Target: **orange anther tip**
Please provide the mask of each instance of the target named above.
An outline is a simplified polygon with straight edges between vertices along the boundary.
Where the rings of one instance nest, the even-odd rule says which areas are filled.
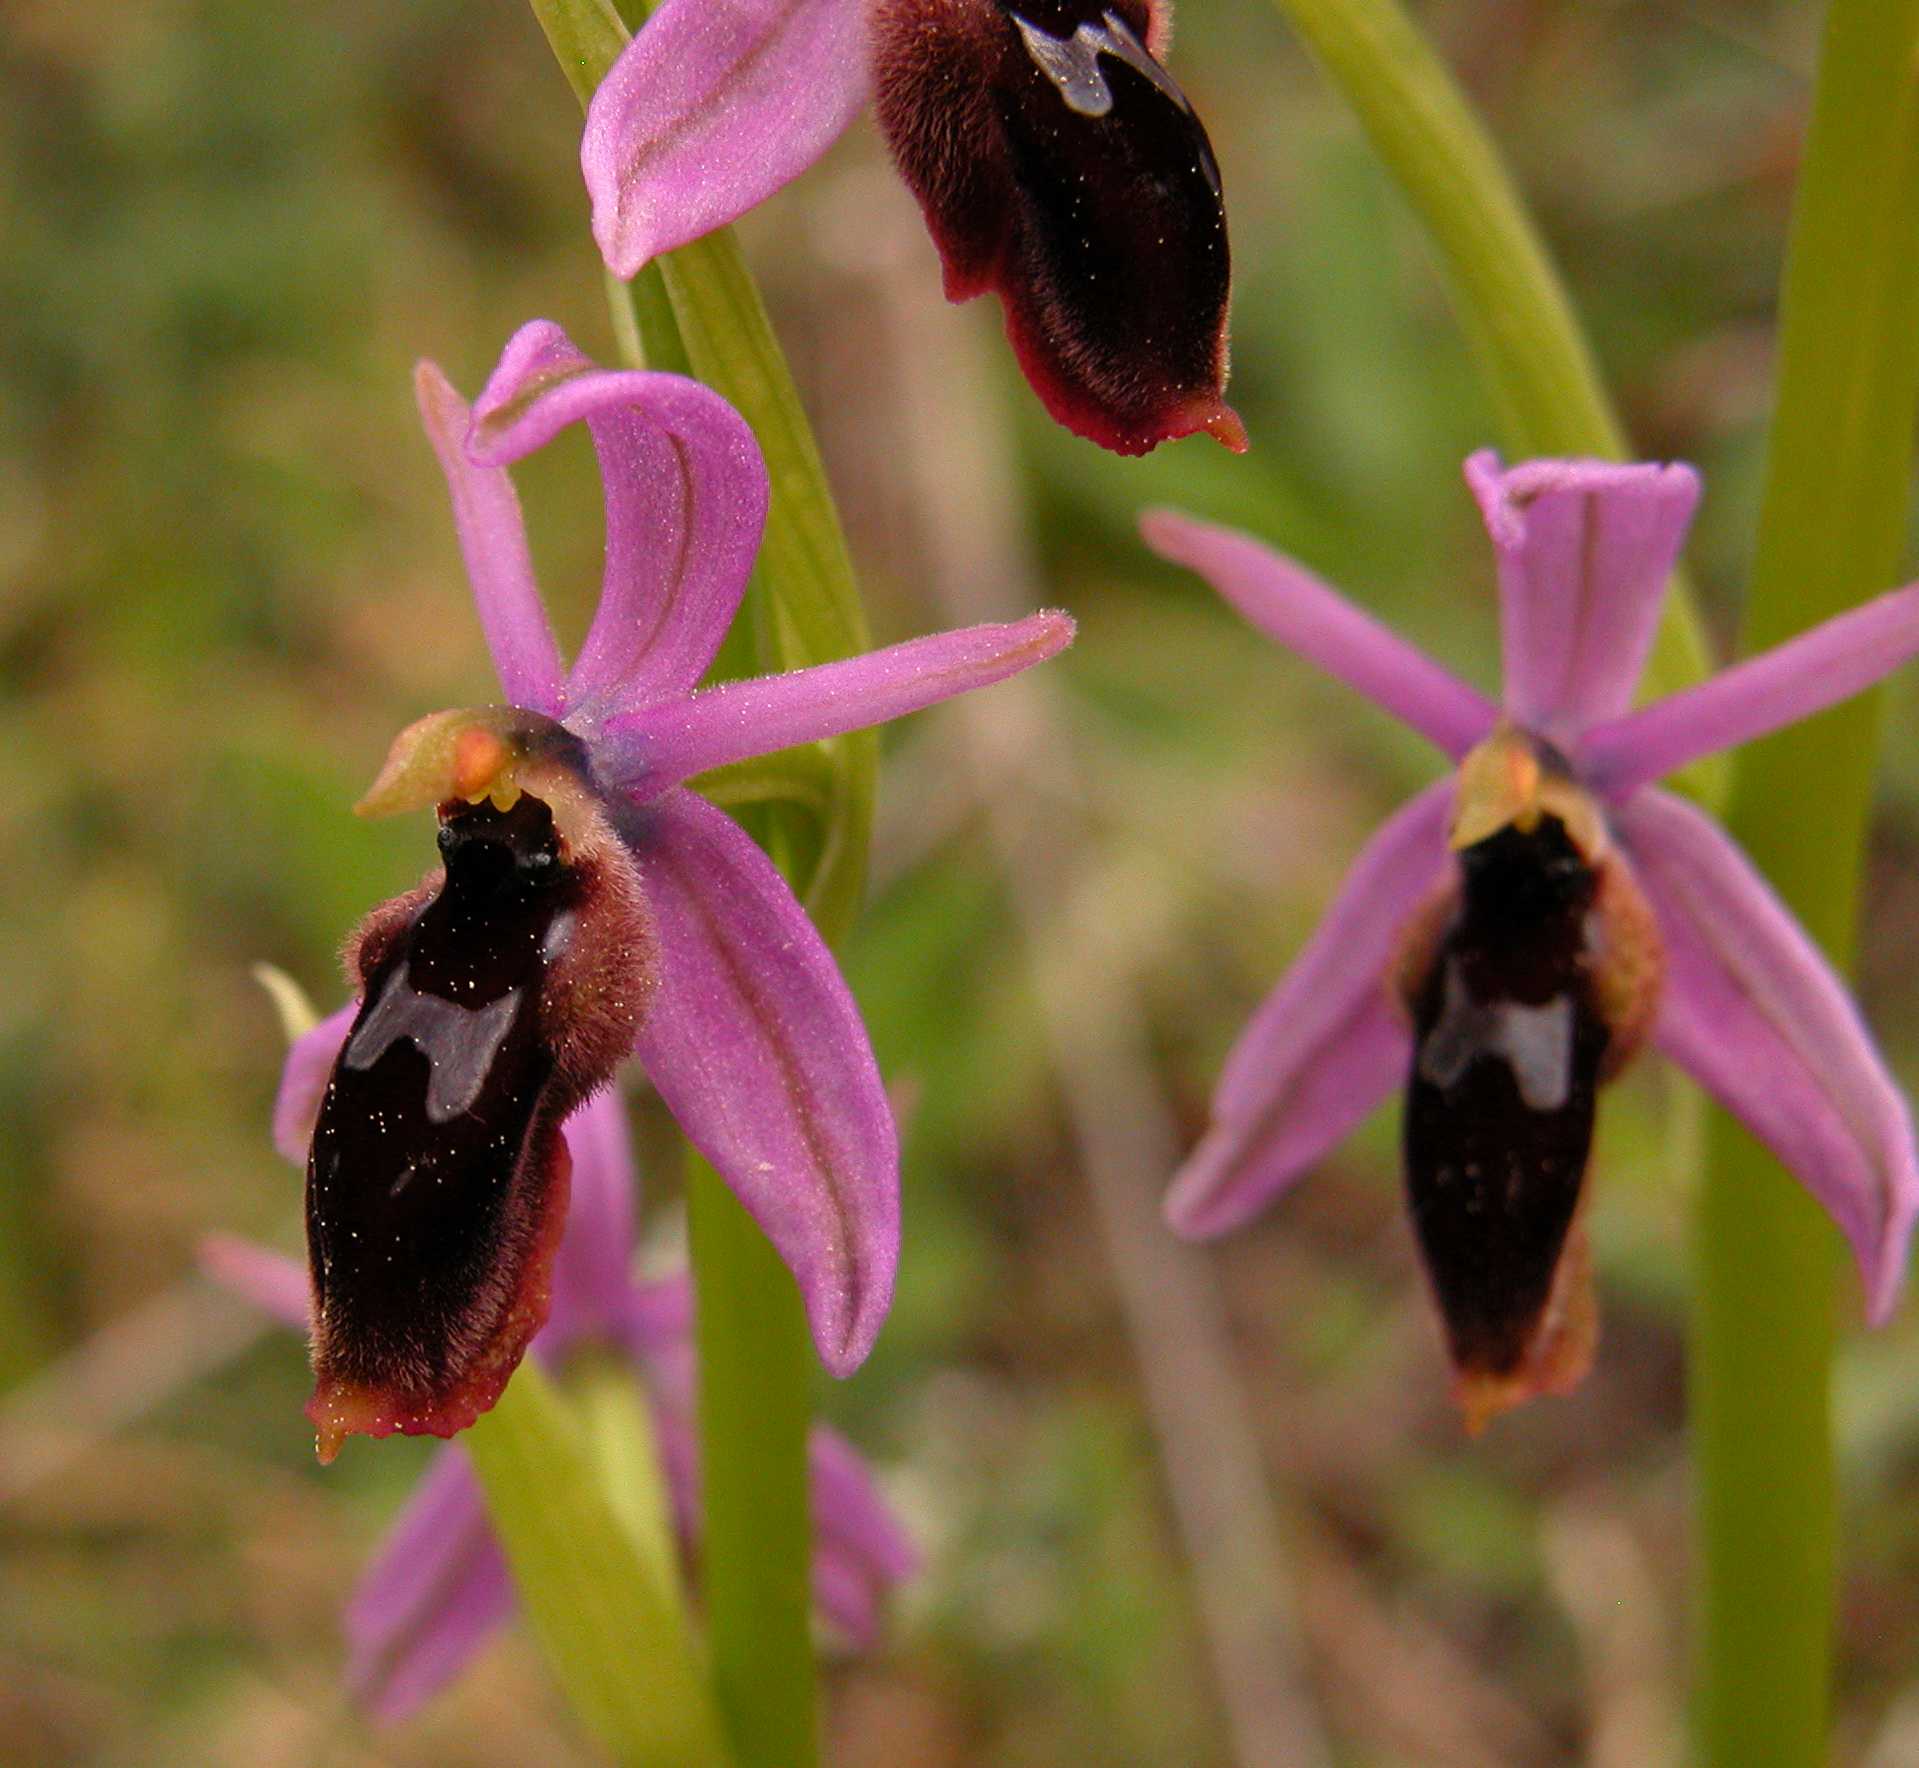
[[[469,727],[456,738],[453,762],[453,787],[455,795],[471,800],[488,793],[509,758],[507,746],[494,732],[478,727]]]

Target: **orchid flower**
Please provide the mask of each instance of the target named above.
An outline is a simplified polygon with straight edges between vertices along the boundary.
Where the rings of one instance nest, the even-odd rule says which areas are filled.
[[[420,407],[451,491],[459,539],[507,705],[435,714],[403,732],[360,810],[376,814],[438,805],[443,869],[371,915],[348,947],[349,982],[361,1002],[320,1104],[307,1175],[316,1390],[309,1407],[327,1460],[350,1432],[452,1434],[491,1405],[545,1316],[568,1184],[560,1125],[633,1051],[689,1138],[742,1200],[796,1276],[823,1363],[842,1376],[863,1361],[890,1303],[899,1234],[897,1134],[863,1023],[837,965],[787,885],[746,832],[683,783],[713,767],[864,727],[999,680],[1059,651],[1074,631],[1063,613],[937,635],[828,665],[695,691],[739,605],[768,503],[767,471],[744,421],[711,390],[670,374],[598,370],[551,323],[519,331],[471,411],[431,364],[418,371]],[[603,597],[574,665],[564,669],[534,582],[520,510],[506,469],[576,421],[589,427],[605,487],[606,559]]]
[[[1792,723],[1864,689],[1919,651],[1919,584],[1890,593],[1690,689],[1634,711],[1630,705],[1700,485],[1689,467],[1540,459],[1508,469],[1484,452],[1465,464],[1497,558],[1506,691],[1497,706],[1366,616],[1301,567],[1245,536],[1162,510],[1142,519],[1146,541],[1166,558],[1200,572],[1250,623],[1406,722],[1458,766],[1391,817],[1362,852],[1325,920],[1241,1036],[1218,1086],[1209,1131],[1176,1178],[1165,1207],[1175,1229],[1195,1238],[1230,1230],[1280,1195],[1397,1086],[1408,1090],[1403,1135],[1410,1203],[1470,1425],[1540,1391],[1566,1391],[1586,1372],[1596,1334],[1579,1213],[1596,1090],[1648,1038],[1765,1141],[1835,1219],[1858,1259],[1871,1320],[1884,1321],[1897,1300],[1919,1196],[1912,1117],[1842,982],[1748,860],[1710,816],[1653,783],[1690,762]]]
[[[557,1370],[578,1352],[598,1348],[629,1364],[649,1405],[679,1536],[689,1556],[696,1550],[699,1509],[690,1285],[684,1276],[643,1282],[632,1275],[636,1187],[629,1130],[618,1094],[606,1090],[569,1118],[563,1132],[572,1154],[573,1201],[554,1264],[551,1317],[532,1345],[533,1354]],[[511,1578],[465,1450],[451,1445],[437,1454],[363,1576],[346,1609],[349,1687],[376,1717],[397,1722],[454,1679],[515,1608]],[[828,1428],[815,1426],[808,1444],[814,1535],[813,1595],[821,1615],[862,1650],[876,1642],[885,1590],[914,1572],[916,1555],[851,1445]],[[215,1235],[202,1248],[208,1274],[292,1328],[309,1327],[307,1272],[297,1262],[237,1238]],[[302,1164],[321,1096],[355,1015],[349,1005],[295,1041],[284,1072],[275,1117],[275,1142],[290,1159]]]
[[[1162,64],[1171,33],[1166,0],[663,0],[597,90],[590,104],[581,155],[597,240],[612,271],[629,278],[653,257],[734,220],[815,163],[874,95],[880,127],[941,251],[949,300],[998,291],[1021,368],[1055,419],[1076,433],[1127,455],[1203,429],[1238,452],[1247,446],[1243,424],[1223,401],[1230,266],[1219,174],[1203,125]]]

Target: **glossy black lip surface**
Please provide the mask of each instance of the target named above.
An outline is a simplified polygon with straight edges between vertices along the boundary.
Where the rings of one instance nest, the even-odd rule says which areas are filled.
[[[537,1131],[554,1064],[540,1025],[542,985],[568,931],[577,890],[546,805],[523,793],[510,811],[458,804],[443,815],[444,879],[366,978],[363,1003],[323,1098],[309,1162],[307,1218],[321,1366],[339,1379],[400,1394],[429,1395],[448,1388],[512,1296],[502,1293],[501,1273],[523,1255],[533,1197],[546,1182]]]
[[[1206,131],[1178,85],[1150,53],[1151,14],[1134,0],[1037,0],[1013,6],[993,0],[888,1],[874,14],[878,114],[903,175],[918,197],[946,265],[948,295],[959,300],[993,288],[1005,303],[1008,334],[1030,382],[1058,422],[1120,453],[1140,453],[1171,437],[1209,428],[1230,446],[1244,447],[1244,430],[1222,399],[1230,262],[1219,171]]]
[[[1411,999],[1415,1041],[1403,1123],[1406,1184],[1419,1245],[1444,1319],[1454,1362],[1462,1370],[1505,1376],[1521,1367],[1545,1310],[1579,1202],[1590,1152],[1597,1089],[1611,1037],[1593,995],[1591,925],[1599,878],[1554,817],[1546,816],[1530,834],[1509,827],[1460,854],[1460,903]]]

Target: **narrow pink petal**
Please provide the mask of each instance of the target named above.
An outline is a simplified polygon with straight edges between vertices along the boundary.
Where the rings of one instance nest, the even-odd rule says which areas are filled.
[[[350,1001],[297,1037],[289,1047],[275,1101],[271,1130],[276,1150],[304,1171],[319,1109],[338,1054],[349,1034],[359,1003]]]
[[[235,1236],[215,1232],[202,1238],[197,1257],[202,1270],[220,1285],[283,1324],[304,1333],[309,1325],[310,1290],[307,1269],[302,1263]]]
[[[535,321],[517,332],[476,404],[467,441],[467,456],[484,468],[503,468],[537,450],[571,422],[586,422],[598,457],[605,496],[605,572],[601,602],[565,689],[573,729],[613,708],[686,693],[704,673],[737,609],[764,525],[769,490],[764,461],[747,425],[722,397],[697,383],[675,375],[598,368],[551,322]]]
[[[509,703],[557,716],[561,710],[562,674],[558,651],[536,583],[517,494],[505,472],[470,460],[464,448],[470,409],[435,364],[422,361],[415,372],[416,395],[423,423],[447,480],[459,542],[485,638]]]
[[[1684,691],[1588,731],[1577,745],[1582,774],[1598,789],[1618,798],[1707,754],[1739,745],[1823,710],[1871,686],[1919,652],[1919,583],[1881,596]]]
[[[637,1039],[638,1056],[681,1126],[754,1216],[796,1276],[823,1363],[835,1375],[847,1375],[864,1360],[890,1304],[899,1237],[898,1146],[894,1123],[860,1014],[830,953],[772,864],[734,822],[689,792],[676,789],[647,807],[634,846],[660,942],[660,990]]]
[[[1281,1193],[1406,1079],[1411,1039],[1390,996],[1388,976],[1408,919],[1444,877],[1450,862],[1446,838],[1454,785],[1448,778],[1415,797],[1380,828],[1355,862],[1334,904],[1295,962],[1243,1031],[1216,1090],[1211,1129],[1177,1176],[1166,1200],[1166,1218],[1181,1235],[1206,1238],[1240,1224]]]
[[[1380,623],[1365,614],[1305,568],[1246,535],[1162,509],[1143,514],[1139,527],[1148,545],[1166,559],[1199,572],[1254,626],[1401,720],[1456,760],[1486,736],[1498,718],[1493,704]]]
[[[631,1288],[630,1266],[635,1242],[636,1171],[625,1104],[616,1088],[596,1094],[567,1120],[562,1131],[572,1161],[567,1219],[553,1266],[549,1320],[541,1335],[546,1348],[555,1351],[582,1333],[611,1331],[624,1313]]]
[[[1628,707],[1653,641],[1666,586],[1692,518],[1700,490],[1697,474],[1685,465],[1623,465],[1595,460],[1533,460],[1506,470],[1489,450],[1466,461],[1466,480],[1479,504],[1497,556],[1501,602],[1506,709],[1517,723],[1565,742],[1593,721],[1617,716]]]
[[[654,256],[731,222],[815,163],[864,105],[869,82],[861,0],[665,0],[602,82],[590,105],[580,154],[595,238],[614,273],[629,278]]]
[[[607,780],[647,797],[709,768],[878,724],[1004,679],[1060,652],[1072,639],[1075,623],[1063,612],[1043,612],[1016,623],[978,626],[910,641],[858,657],[768,677],[732,682],[609,720],[603,732],[600,764]]]
[[[452,1679],[514,1607],[513,1586],[465,1453],[451,1447],[438,1453],[351,1596],[344,1615],[349,1647],[347,1682],[356,1697],[376,1716],[389,1722],[405,1717]]]
[[[1802,928],[1726,834],[1705,815],[1674,796],[1655,790],[1640,793],[1616,816],[1622,836],[1659,919],[1667,951],[1668,977],[1657,1037],[1659,1044],[1767,1144],[1831,1214],[1855,1249],[1873,1322],[1886,1320],[1897,1300],[1919,1197],[1919,1165],[1909,1107],[1889,1076],[1849,993]]]

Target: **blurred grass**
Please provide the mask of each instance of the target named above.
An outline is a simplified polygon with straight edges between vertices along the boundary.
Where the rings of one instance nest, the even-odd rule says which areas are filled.
[[[546,314],[608,351],[575,163],[576,117],[528,15],[505,2],[277,11],[207,0],[136,0],[108,11],[21,0],[0,31],[0,737],[11,760],[0,825],[21,877],[0,922],[0,1391],[0,1433],[60,1413],[59,1372],[93,1332],[192,1282],[193,1244],[213,1225],[285,1238],[298,1190],[265,1137],[279,1034],[246,966],[268,957],[329,1002],[345,929],[428,863],[424,831],[345,814],[400,723],[492,691],[407,372],[429,353],[471,392],[514,325]],[[1114,914],[1137,937],[1164,1082],[1194,1132],[1223,1053],[1380,814],[1431,774],[1429,756],[1146,558],[1131,538],[1137,506],[1170,500],[1279,540],[1481,682],[1494,680],[1490,569],[1457,475],[1488,417],[1418,239],[1351,129],[1259,0],[1223,0],[1183,17],[1177,65],[1220,150],[1238,249],[1234,395],[1256,443],[1244,461],[1195,441],[1125,464],[1061,435],[1022,393],[1016,449],[1055,598],[1082,614],[1082,640],[1064,664]],[[868,1371],[829,1402],[892,1476],[933,1557],[884,1657],[834,1674],[835,1760],[848,1764],[1211,1763],[1224,1749],[1135,1383],[1049,1084],[1032,994],[947,725],[935,714],[892,736],[872,907],[848,957],[886,1069],[910,1098],[906,1251],[897,1312]],[[1299,1567],[1308,1664],[1345,1762],[1658,1764],[1682,1673],[1684,1570],[1680,1330],[1686,1202],[1662,1142],[1664,1078],[1650,1064],[1609,1102],[1593,1217],[1607,1336],[1592,1383],[1466,1446],[1456,1433],[1396,1194],[1391,1121],[1370,1125],[1294,1198],[1218,1255]],[[411,1444],[356,1451],[324,1477],[310,1465],[298,1347],[274,1338],[208,1379],[152,1391],[150,1413],[0,1507],[0,1755],[26,1763],[545,1763],[592,1758],[517,1638],[408,1729],[369,1733],[339,1697],[336,1607],[421,1459]],[[1810,9],[1784,4],[1452,0],[1425,9],[1532,192],[1638,437],[1708,472],[1694,566],[1726,631],[1751,531],[1774,278],[1809,59]],[[747,230],[834,468],[882,642],[927,627],[869,326],[874,253],[932,254],[864,129]],[[1905,1322],[1846,1344],[1840,1378],[1849,1537],[1837,1762],[1863,1764],[1919,1656],[1919,1407]],[[1865,943],[1866,1003],[1909,1081],[1919,1070],[1909,948],[1919,928],[1919,748],[1912,684],[1899,685]],[[585,448],[566,444],[522,479],[562,631],[579,631],[597,581],[598,513]]]

